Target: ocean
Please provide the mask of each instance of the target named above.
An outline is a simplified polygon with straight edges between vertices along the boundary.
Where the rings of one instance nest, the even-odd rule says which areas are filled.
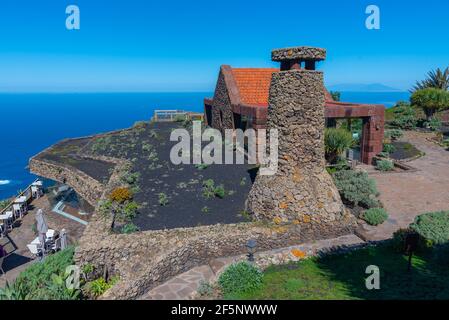
[[[51,145],[62,139],[78,137],[129,127],[137,121],[151,119],[154,109],[179,109],[199,112],[203,112],[203,98],[213,96],[212,92],[196,92],[192,93],[107,93],[57,94],[0,94],[0,200],[13,196],[20,190],[24,188],[36,178],[30,173],[27,167],[29,158]],[[409,94],[405,92],[375,93],[349,92],[342,92],[341,100],[349,102],[378,103],[390,107],[400,100],[408,100]]]

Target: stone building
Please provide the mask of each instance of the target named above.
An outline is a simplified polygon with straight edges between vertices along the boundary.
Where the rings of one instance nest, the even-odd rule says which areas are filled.
[[[266,128],[268,107],[269,90],[273,74],[279,72],[281,69],[269,68],[234,68],[228,65],[222,65],[219,74],[213,98],[204,98],[204,110],[206,123],[213,128],[222,129],[241,129],[252,128],[257,129]],[[325,95],[325,117],[329,126],[335,123],[332,119],[355,118],[363,119],[363,129],[360,150],[360,160],[365,163],[371,163],[373,156],[381,152],[384,132],[384,106],[380,105],[339,102],[334,100],[327,90],[323,88]],[[304,62],[304,69],[313,67]],[[301,65],[296,65],[292,68],[301,68]]]

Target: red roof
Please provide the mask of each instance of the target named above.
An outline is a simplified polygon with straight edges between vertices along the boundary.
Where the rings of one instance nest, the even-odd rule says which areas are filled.
[[[246,104],[262,106],[268,106],[268,102],[269,90],[272,74],[279,71],[279,69],[271,68],[232,68],[232,72],[238,88],[239,90],[241,101]]]
[[[232,68],[232,73],[238,89],[242,103],[250,105],[261,106],[268,106],[269,91],[272,74],[279,71],[279,69],[273,68]],[[327,90],[325,90],[326,98],[326,102],[334,102],[333,98]]]

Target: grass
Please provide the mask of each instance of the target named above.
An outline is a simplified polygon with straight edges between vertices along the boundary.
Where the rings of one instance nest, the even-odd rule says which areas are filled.
[[[439,265],[426,256],[414,256],[412,262],[413,267],[411,272],[407,272],[407,257],[397,253],[387,245],[382,245],[375,247],[370,247],[343,254],[333,254],[320,258],[313,258],[282,266],[274,266],[267,269],[264,274],[262,288],[245,295],[232,297],[238,299],[284,299],[303,300],[334,299],[343,300],[352,299],[445,299],[449,299],[449,275],[445,267]],[[380,268],[380,290],[368,290],[365,286],[365,280],[370,274],[365,274],[366,266],[375,265]]]

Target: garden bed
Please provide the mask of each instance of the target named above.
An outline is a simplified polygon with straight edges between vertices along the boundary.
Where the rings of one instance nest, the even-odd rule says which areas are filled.
[[[415,146],[410,143],[401,141],[396,141],[392,142],[392,144],[395,150],[390,154],[390,158],[394,160],[406,161],[410,159],[416,159],[416,158],[421,156],[422,152],[415,147]]]
[[[102,181],[110,177],[113,164],[95,159],[110,158],[124,159],[132,163],[131,172],[138,178],[132,190],[133,200],[140,206],[139,213],[132,221],[140,230],[153,230],[210,225],[220,223],[227,224],[247,221],[248,217],[244,211],[246,199],[257,171],[254,165],[244,164],[236,165],[230,164],[203,166],[188,164],[174,165],[170,160],[170,150],[177,142],[170,142],[170,135],[173,129],[182,128],[182,123],[152,123],[142,122],[136,124],[133,128],[117,131],[84,139],[69,140],[56,145],[40,156],[44,159],[72,166]],[[205,196],[205,186],[206,182],[218,190]]]

